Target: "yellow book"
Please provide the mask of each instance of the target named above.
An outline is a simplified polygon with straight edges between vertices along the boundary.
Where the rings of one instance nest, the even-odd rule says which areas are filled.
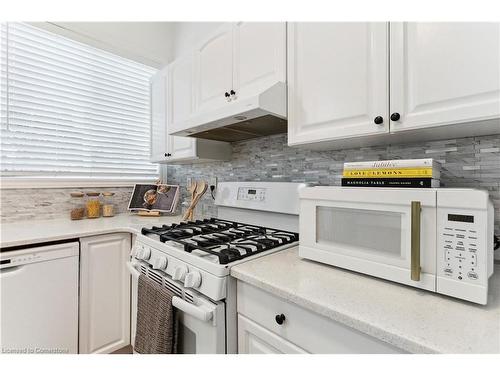
[[[344,169],[342,177],[345,178],[409,178],[421,177],[430,178],[435,178],[439,176],[433,176],[433,167],[429,167],[427,168],[386,168],[378,169],[380,168],[368,169]],[[436,174],[435,170],[434,174]]]

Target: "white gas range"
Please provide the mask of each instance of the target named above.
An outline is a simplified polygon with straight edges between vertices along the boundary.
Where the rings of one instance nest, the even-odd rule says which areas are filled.
[[[256,182],[223,182],[218,184],[215,203],[218,207],[218,218],[212,218],[142,229],[142,234],[138,235],[133,248],[129,268],[133,277],[132,340],[135,336],[135,320],[137,308],[137,281],[140,274],[144,275],[174,292],[172,303],[179,313],[179,329],[178,350],[182,353],[237,353],[236,294],[236,281],[229,276],[231,266],[297,245],[298,241],[298,211],[299,203],[298,190],[306,184],[298,183]]]

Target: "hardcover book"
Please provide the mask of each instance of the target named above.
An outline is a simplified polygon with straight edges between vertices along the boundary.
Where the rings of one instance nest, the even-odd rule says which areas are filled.
[[[434,170],[440,170],[440,164],[432,158],[428,158],[424,159],[397,159],[391,160],[373,161],[351,162],[344,162],[344,170],[357,169],[389,169],[412,168],[430,168]]]
[[[372,169],[345,169],[343,172],[343,178],[412,178],[421,177],[438,179],[440,178],[440,174],[439,170],[434,170],[431,168],[384,168],[376,169],[370,168]]]
[[[341,186],[360,187],[393,187],[424,188],[435,188],[440,187],[440,181],[436,179],[430,178],[370,178],[342,178],[341,182]]]

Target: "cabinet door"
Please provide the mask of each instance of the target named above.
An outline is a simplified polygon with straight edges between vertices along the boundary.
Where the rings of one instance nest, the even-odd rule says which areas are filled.
[[[167,161],[172,161],[188,159],[195,158],[197,157],[197,140],[193,138],[187,137],[171,136],[171,147],[170,147],[172,155]]]
[[[238,314],[238,354],[303,354],[308,352],[293,344],[242,315]]]
[[[184,128],[183,123],[192,115],[194,108],[194,54],[190,54],[180,58],[171,63],[168,68],[168,133]]]
[[[109,353],[124,347],[130,344],[130,275],[126,267],[130,252],[131,242],[129,234],[112,234],[85,238],[81,238],[80,259],[80,296],[79,353]]]
[[[196,70],[197,74],[195,78],[197,87],[196,93],[197,97],[196,104],[196,112],[203,112],[215,109],[227,104],[225,93],[232,89],[233,41],[233,24],[225,24],[204,43],[196,50]]]
[[[360,136],[388,133],[388,23],[288,23],[288,133],[290,145],[303,144]],[[383,122],[377,125],[373,119],[378,116],[383,117]]]
[[[169,73],[168,98],[168,134],[175,130],[183,129],[183,122],[187,120],[193,114],[194,108],[194,54],[189,54],[176,60],[168,68]],[[169,136],[170,140],[169,149],[172,156],[166,161],[173,161],[181,159],[194,158],[196,155],[196,139],[187,137]]]
[[[263,91],[278,82],[286,82],[286,24],[282,22],[281,23],[269,22],[238,22],[234,28],[233,71],[233,87],[237,97],[244,97],[251,96]]]
[[[471,121],[491,119],[500,116],[500,23],[462,23],[450,22],[448,23],[391,23],[390,29],[391,45],[390,79],[391,85],[391,112],[400,113],[399,121],[391,121],[391,131],[408,130]]]
[[[150,80],[151,90],[151,125],[150,158],[151,162],[159,162],[167,160],[165,154],[169,152],[169,145],[170,141],[167,132],[167,119],[166,115],[167,99],[167,69],[163,69],[154,75]]]

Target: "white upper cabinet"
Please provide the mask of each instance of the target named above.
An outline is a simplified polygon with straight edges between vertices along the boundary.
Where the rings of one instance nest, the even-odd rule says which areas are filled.
[[[449,23],[391,23],[391,59],[390,68],[391,96],[391,112],[399,113],[401,119],[391,122],[391,131],[416,129],[496,118],[500,117],[500,23]]]
[[[220,28],[196,50],[196,68],[197,73],[196,78],[197,87],[196,94],[196,110],[200,112],[219,107],[225,104],[228,99],[225,94],[231,90],[233,77],[232,69],[233,61],[233,24],[226,24]]]
[[[312,148],[333,149],[387,143],[442,139],[500,133],[500,23],[294,23],[288,25],[288,145],[304,145]]]
[[[151,126],[150,135],[151,139],[150,146],[150,158],[151,162],[159,162],[164,160],[169,152],[170,139],[167,133],[166,103],[167,93],[167,69],[162,69],[153,76],[150,81],[151,91]]]
[[[290,145],[296,145],[361,136],[383,134],[389,132],[388,109],[388,23],[288,23],[288,141]]]
[[[234,25],[233,38],[234,43],[233,54],[233,83],[232,88],[236,97],[248,97],[262,92],[276,83],[286,81],[286,24],[275,22],[239,22]]]
[[[176,124],[187,119],[192,115],[194,108],[194,59],[192,54],[175,61],[152,77],[151,84],[151,161],[157,163],[168,163],[173,164],[229,160],[231,155],[231,147],[229,143],[187,137],[169,136],[170,128],[176,126]]]
[[[179,124],[188,119],[193,114],[195,98],[194,95],[194,76],[195,72],[194,61],[194,53],[189,54],[176,60],[168,66],[169,76],[167,116],[168,114],[168,131],[171,132],[178,127]],[[187,137],[182,137],[170,136],[170,141],[169,150],[172,155],[168,161],[179,159],[195,158],[196,154],[196,139]]]
[[[178,127],[177,124],[188,119],[193,114],[195,97],[194,96],[194,55],[191,53],[176,60],[168,66],[168,75],[169,79],[168,90],[168,102],[169,130],[170,132]]]

